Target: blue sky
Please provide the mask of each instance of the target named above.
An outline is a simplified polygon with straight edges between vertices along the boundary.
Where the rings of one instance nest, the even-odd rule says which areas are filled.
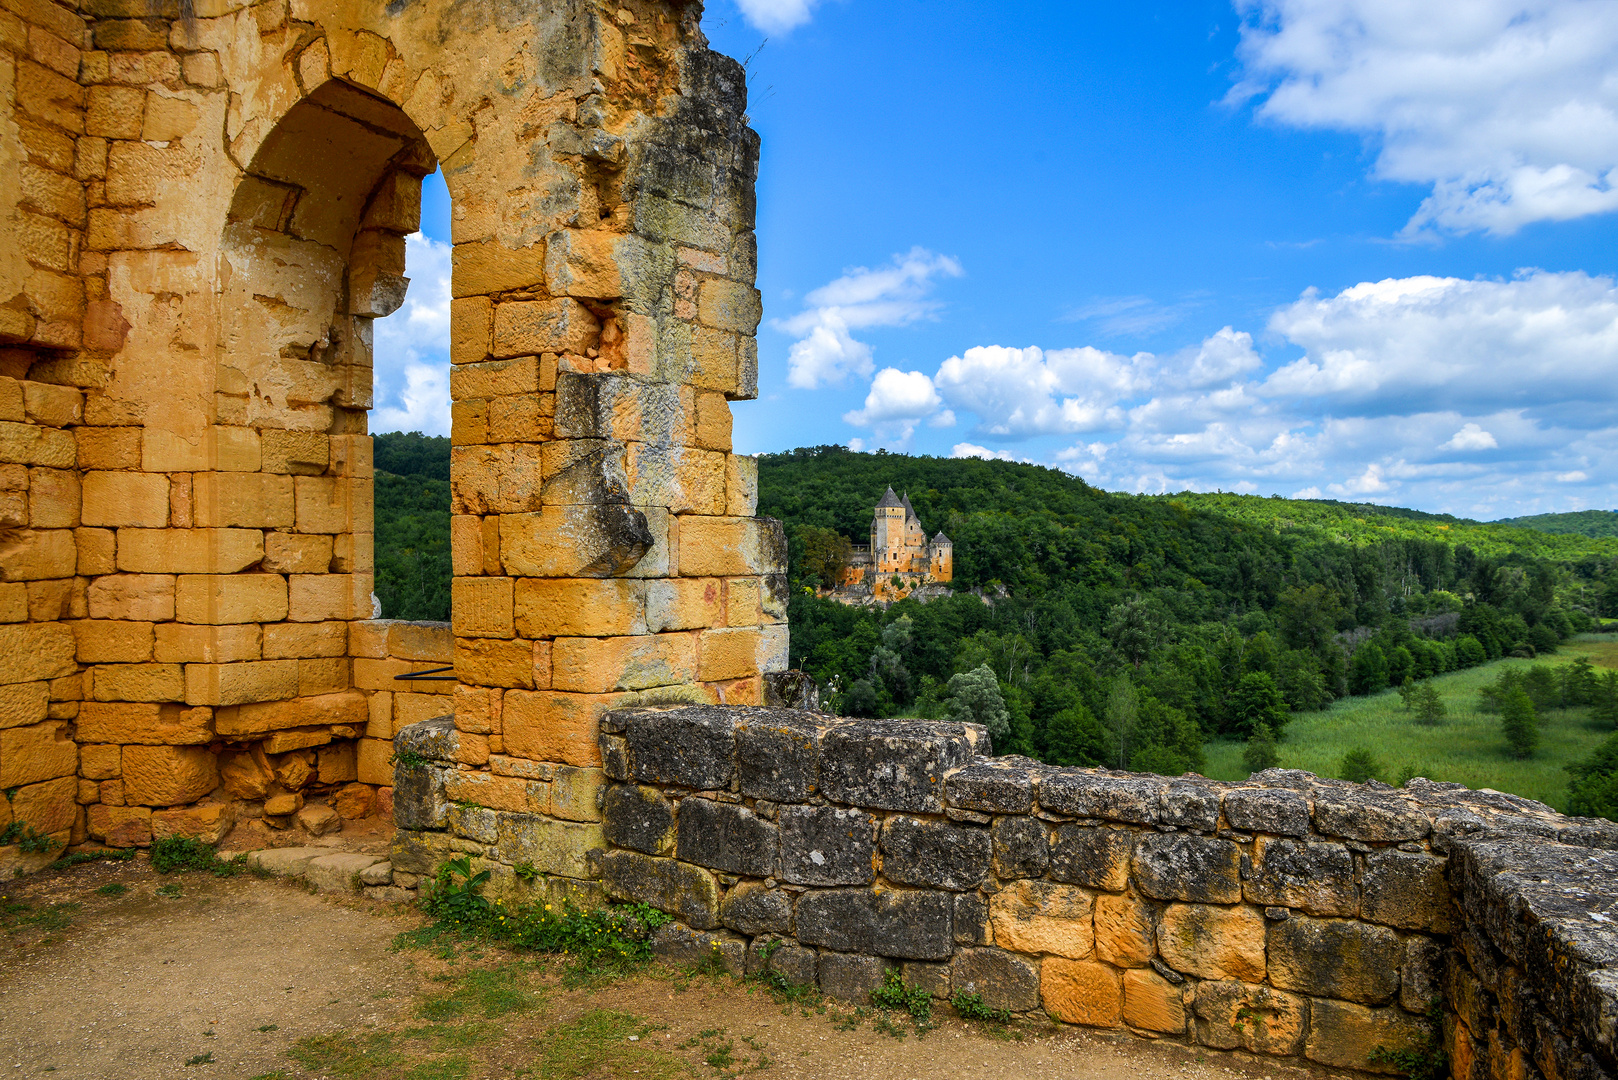
[[[750,60],[751,119],[764,144],[759,183],[760,400],[735,403],[737,449],[754,453],[828,442],[930,454],[1000,456],[1058,466],[1112,491],[1234,490],[1391,503],[1482,517],[1618,505],[1618,7],[1609,1],[1411,5],[1401,0],[1292,0],[1126,5],[877,0],[713,0],[703,23],[715,49]],[[412,240],[408,307],[379,326],[377,430],[447,428],[447,209],[440,189],[424,205],[423,236]]]

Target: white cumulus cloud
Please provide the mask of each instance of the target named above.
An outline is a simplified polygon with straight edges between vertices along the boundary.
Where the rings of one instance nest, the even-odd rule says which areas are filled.
[[[1053,432],[1074,433],[1117,427],[1124,419],[1117,401],[1146,386],[1152,358],[1147,354],[1128,357],[1089,347],[1046,351],[1036,347],[1019,348],[994,345],[974,347],[943,362],[935,379],[938,390],[951,406],[973,412],[980,418],[979,430],[988,435],[1012,439]]]
[[[941,305],[929,295],[939,278],[962,276],[963,271],[957,260],[917,247],[876,268],[856,267],[829,283],[806,294],[806,309],[791,318],[772,320],[771,326],[798,339],[788,351],[788,385],[805,390],[844,381],[849,375],[870,376],[874,366],[871,347],[855,338],[851,332],[874,327],[899,327],[934,316]]]
[[[450,398],[448,382],[450,330],[451,270],[451,246],[416,233],[406,237],[406,269],[410,284],[404,304],[394,314],[374,322],[374,394],[376,405],[369,420],[372,432],[419,431],[433,436],[450,434]]]
[[[928,419],[931,426],[944,427],[954,424],[954,414],[946,409],[930,378],[921,371],[904,372],[890,367],[877,372],[862,408],[845,413],[843,419],[852,425],[872,428],[877,438],[903,445],[907,443],[918,422]]]
[[[1261,98],[1258,116],[1297,127],[1357,131],[1376,148],[1376,177],[1431,186],[1431,192],[1406,227],[1407,235],[1428,230],[1509,234],[1532,222],[1567,220],[1618,209],[1618,84],[1612,59],[1618,52],[1618,5],[1609,0],[1469,0],[1447,3],[1412,3],[1407,0],[1236,0],[1243,17],[1240,57],[1244,72],[1230,99]]]
[[[968,442],[962,442],[954,445],[949,456],[955,459],[977,458],[987,460],[1015,461],[1028,459],[1019,459],[1009,451],[1003,450],[995,450],[979,445]]]
[[[749,24],[768,34],[780,34],[809,22],[818,0],[735,0],[738,7]]]
[[[1494,435],[1474,422],[1467,422],[1445,443],[1439,448],[1466,451],[1493,449],[1498,448],[1498,443]]]

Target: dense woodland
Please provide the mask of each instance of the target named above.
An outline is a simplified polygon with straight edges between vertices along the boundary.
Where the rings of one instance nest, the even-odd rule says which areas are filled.
[[[1104,765],[1173,774],[1199,767],[1208,737],[1284,738],[1288,715],[1497,658],[1550,653],[1571,634],[1600,628],[1602,617],[1618,617],[1618,539],[1540,531],[1375,506],[1217,494],[1135,496],[1103,492],[1057,470],[1008,462],[853,453],[832,445],[761,457],[759,513],[783,521],[791,550],[791,661],[821,682],[831,707],[848,715],[966,717],[989,723],[997,748],[1060,764]],[[448,440],[394,434],[377,438],[377,590],[388,617],[448,618]],[[951,595],[925,604],[908,599],[885,608],[846,606],[816,592],[835,579],[850,542],[865,543],[875,501],[889,484],[909,495],[928,533],[941,529],[954,540],[955,574]]]

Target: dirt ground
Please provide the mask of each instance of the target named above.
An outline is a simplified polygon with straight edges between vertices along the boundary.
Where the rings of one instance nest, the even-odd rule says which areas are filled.
[[[1162,1042],[1119,1039],[1073,1028],[1006,1031],[940,1016],[937,1027],[918,1038],[912,1024],[881,1025],[874,1013],[860,1018],[840,1007],[775,1001],[759,984],[656,967],[634,978],[570,987],[558,963],[488,950],[393,948],[396,934],[424,924],[419,913],[356,899],[312,895],[296,883],[192,874],[157,875],[143,858],[129,864],[91,864],[0,886],[0,1077],[279,1080],[348,1076],[385,1080],[478,1080],[482,1078],[729,1077],[758,1072],[781,1078],[920,1080],[949,1077],[1114,1080],[1296,1080],[1325,1073]]]

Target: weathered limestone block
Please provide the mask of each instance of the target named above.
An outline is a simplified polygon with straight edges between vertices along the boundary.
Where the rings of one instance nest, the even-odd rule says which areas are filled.
[[[458,757],[458,736],[453,717],[442,717],[401,727],[395,737],[396,751],[401,758],[410,755],[438,762],[453,763]]]
[[[954,989],[981,995],[984,1004],[989,1008],[1023,1012],[1038,1008],[1040,1001],[1040,974],[1035,962],[996,949],[966,948],[957,951],[949,967],[949,986]]]
[[[185,698],[185,673],[179,664],[144,663],[140,664],[113,664],[99,665],[93,668],[94,694],[97,700],[113,702],[175,702]]]
[[[267,733],[334,725],[353,727],[357,732],[364,729],[369,719],[369,707],[363,694],[356,690],[286,700],[262,702],[221,707],[213,711],[216,731],[222,736],[261,735]]]
[[[949,893],[919,890],[832,889],[805,893],[799,900],[795,914],[799,942],[839,951],[925,960],[947,960],[953,952],[952,916],[953,902]]]
[[[1414,1014],[1424,1014],[1443,993],[1444,979],[1447,965],[1445,947],[1437,940],[1413,935],[1406,942],[1406,957],[1400,971],[1400,1006]]]
[[[126,848],[149,845],[152,839],[152,810],[143,806],[117,806],[99,804],[86,807],[86,828],[89,836],[111,847]]]
[[[1050,875],[1054,880],[1115,892],[1121,891],[1127,886],[1133,836],[1125,831],[1111,828],[1074,825],[1057,826],[1050,856]]]
[[[938,723],[856,720],[835,724],[824,734],[821,756],[821,787],[828,800],[869,808],[927,813],[942,812],[945,774],[970,762],[974,750],[963,726]]]
[[[1196,1042],[1222,1050],[1243,1049],[1253,1053],[1297,1055],[1301,1050],[1310,1015],[1310,1000],[1304,997],[1237,981],[1207,981],[1197,984],[1194,994]]]
[[[58,678],[76,671],[76,642],[71,627],[58,623],[39,623],[35,624],[0,625],[0,682],[11,684]]]
[[[1171,983],[1151,969],[1125,970],[1122,975],[1123,995],[1122,1017],[1125,1024],[1140,1030],[1178,1035],[1186,1031],[1187,1016],[1182,988]]]
[[[452,838],[447,832],[425,831],[415,831],[402,826],[400,831],[396,833],[390,849],[389,857],[396,874],[400,872],[424,876],[434,874],[441,862],[453,857]]]
[[[992,866],[995,876],[1002,880],[1043,877],[1050,864],[1050,849],[1047,826],[1041,820],[1031,817],[1006,815],[995,818],[990,829],[993,848]]]
[[[781,878],[795,884],[827,886],[868,884],[874,880],[875,822],[870,816],[858,810],[824,806],[787,806],[781,808],[778,818],[781,834]]]
[[[724,925],[740,933],[751,936],[763,934],[790,934],[792,929],[793,895],[779,889],[770,888],[759,882],[742,882],[727,892],[721,906],[720,916]]]
[[[1041,808],[1052,813],[1081,818],[1099,818],[1112,821],[1143,824],[1152,823],[1158,815],[1161,791],[1167,783],[1160,778],[1135,775],[1110,775],[1075,769],[1050,769],[1039,773],[1037,795]]]
[[[495,845],[499,839],[500,811],[480,806],[462,803],[451,805],[448,810],[446,820],[447,827],[452,834],[487,845]]]
[[[321,892],[359,894],[363,887],[361,876],[367,869],[386,860],[379,856],[348,852],[320,854],[308,860],[302,871],[302,875],[309,884]]]
[[[745,796],[783,802],[800,801],[814,795],[818,789],[821,718],[812,713],[773,709],[767,714],[746,713],[735,727],[737,769],[741,793]]]
[[[978,893],[957,893],[954,899],[954,937],[957,944],[974,945],[992,945],[992,933],[987,902]]]
[[[1383,850],[1366,855],[1362,886],[1363,894],[1361,915],[1367,920],[1404,929],[1429,931],[1443,933],[1449,930],[1449,889],[1445,877],[1447,860],[1429,855],[1391,850]]]
[[[988,874],[991,850],[990,833],[984,829],[898,815],[885,820],[881,832],[884,877],[893,883],[943,888],[958,891],[976,888]]]
[[[706,930],[719,926],[719,886],[711,874],[705,870],[669,859],[622,851],[605,851],[595,859],[603,886],[613,899],[645,903],[675,915],[693,929]]]
[[[642,785],[615,784],[606,789],[603,818],[605,837],[611,845],[653,855],[667,855],[672,853],[675,841],[674,807],[658,788]]]
[[[1052,956],[1042,960],[1040,976],[1040,992],[1045,1011],[1054,1018],[1070,1023],[1101,1027],[1118,1027],[1122,1019],[1122,994],[1119,972],[1108,965],[1086,960],[1075,960]]]
[[[4,549],[5,559],[3,573],[7,581],[36,581],[69,577],[76,573],[78,550],[74,530],[65,529],[32,529],[9,532]]]
[[[1369,842],[1392,842],[1423,839],[1431,830],[1430,819],[1414,804],[1403,797],[1375,793],[1356,786],[1332,789],[1317,789],[1314,798],[1314,819],[1316,827],[1322,834]]]
[[[402,760],[395,763],[392,777],[394,820],[401,830],[427,830],[445,828],[449,806],[443,790],[444,767],[430,764],[408,764]]]
[[[747,973],[751,975],[766,970],[779,973],[792,985],[811,986],[816,985],[818,973],[818,957],[814,950],[804,948],[789,940],[760,937],[750,943],[746,959]]]
[[[215,756],[204,747],[188,746],[126,746],[122,756],[122,778],[127,802],[133,805],[158,806],[175,806],[191,802],[212,791],[220,781]]]
[[[818,976],[822,993],[831,998],[856,1003],[869,1003],[871,992],[882,985],[887,962],[878,957],[821,951],[818,958]]]
[[[599,822],[603,820],[599,805],[606,779],[603,771],[597,768],[580,768],[561,764],[554,769],[550,785],[549,814],[567,820],[589,822]]]
[[[77,781],[73,776],[64,777],[16,788],[10,798],[10,807],[13,820],[29,826],[38,833],[49,834],[69,829],[73,824],[77,811]]]
[[[654,956],[666,963],[682,966],[708,965],[718,958],[718,966],[724,971],[737,975],[743,974],[747,965],[747,940],[721,929],[716,932],[701,932],[671,921],[653,933],[652,950]]]
[[[1342,1001],[1316,998],[1311,1001],[1309,1034],[1304,1047],[1304,1055],[1310,1060],[1327,1066],[1397,1074],[1399,1069],[1390,1062],[1373,1063],[1370,1056],[1375,1048],[1382,1047],[1389,1051],[1423,1051],[1428,1043],[1430,1025],[1424,1019],[1410,1015],[1395,1007],[1375,1009]]]
[[[83,702],[80,708],[76,736],[83,742],[114,744],[175,745],[203,745],[214,740],[213,709],[165,703]]]
[[[544,873],[573,878],[593,877],[588,859],[592,851],[606,847],[601,825],[594,823],[564,822],[529,814],[507,813],[501,815],[496,849],[501,861],[514,866],[525,863]]]
[[[618,715],[615,721],[625,733],[634,777],[643,782],[673,784],[704,790],[727,788],[733,773],[736,717],[735,710],[719,707],[685,707],[667,711],[635,711]]]
[[[244,529],[160,529],[127,528],[119,530],[117,548],[118,569],[126,572],[162,574],[235,574],[259,562],[265,557],[265,536],[261,531]]]
[[[679,802],[676,855],[680,860],[717,870],[759,877],[772,877],[777,874],[780,862],[780,835],[778,826],[759,817],[749,807],[697,797],[689,797]]]
[[[1120,967],[1141,967],[1150,963],[1156,951],[1153,906],[1131,895],[1103,894],[1095,898],[1093,921],[1097,958]]]
[[[235,823],[235,813],[228,803],[205,802],[189,807],[153,811],[151,818],[151,834],[153,839],[172,837],[186,837],[196,839],[211,845],[216,844],[227,834]]]
[[[91,582],[87,591],[87,608],[89,616],[94,619],[159,622],[175,618],[175,576],[165,574],[117,574],[100,577]]]
[[[1157,932],[1157,948],[1164,960],[1176,970],[1207,979],[1231,979],[1246,982],[1263,981],[1266,970],[1265,921],[1260,911],[1246,907],[1219,907],[1206,905],[1173,903],[1165,906]]]
[[[553,641],[551,687],[556,690],[587,693],[605,693],[620,690],[641,690],[664,686],[688,684],[696,680],[696,640],[691,634],[661,634],[607,639],[560,637]]]
[[[1144,836],[1136,844],[1132,863],[1133,877],[1143,893],[1156,899],[1221,904],[1235,903],[1241,899],[1240,869],[1240,849],[1229,841],[1183,834],[1153,834]]]
[[[49,683],[44,681],[0,685],[0,728],[20,727],[39,723],[47,719],[49,704]]]
[[[1012,815],[1025,815],[1031,813],[1033,800],[1032,775],[1027,768],[1011,764],[999,764],[992,761],[979,761],[951,773],[945,781],[946,801],[950,807],[985,813]]]
[[[1398,993],[1400,968],[1405,958],[1405,946],[1393,930],[1351,920],[1296,917],[1270,925],[1267,944],[1270,982],[1279,988],[1322,997],[1326,996],[1378,1006],[1393,1000]]]
[[[481,771],[447,770],[444,775],[444,797],[452,802],[467,803],[518,813],[549,814],[549,784],[516,777],[507,777]],[[462,746],[466,746],[467,738],[462,738]]]
[[[1042,881],[1021,880],[1010,884],[990,898],[989,917],[993,927],[995,944],[1001,948],[1031,954],[1047,953],[1074,959],[1089,958],[1094,946],[1092,918],[1093,896],[1084,889]]]
[[[79,773],[82,777],[93,780],[116,779],[121,773],[121,747],[113,745],[80,745],[79,750],[80,764]]]
[[[77,770],[78,750],[64,726],[55,720],[43,723],[0,730],[0,789],[16,787],[74,775]]]
[[[1251,865],[1243,867],[1243,892],[1247,902],[1263,905],[1276,905],[1299,909],[1314,915],[1355,915],[1358,905],[1353,859],[1349,851],[1340,844],[1260,839],[1255,845]]]

